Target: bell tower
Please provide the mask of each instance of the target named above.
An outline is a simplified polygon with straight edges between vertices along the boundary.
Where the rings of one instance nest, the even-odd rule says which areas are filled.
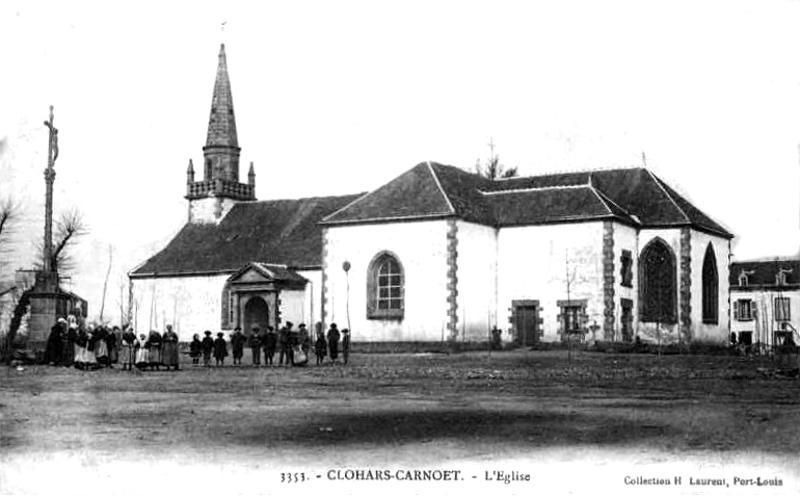
[[[203,177],[201,181],[195,181],[194,165],[190,162],[187,172],[187,192],[186,197],[189,202],[189,223],[218,223],[238,201],[255,201],[255,174],[251,163],[250,171],[247,183],[240,183],[239,178],[239,159],[241,149],[238,145],[238,140],[231,89],[224,44],[221,43],[211,107],[206,143],[204,147]]]

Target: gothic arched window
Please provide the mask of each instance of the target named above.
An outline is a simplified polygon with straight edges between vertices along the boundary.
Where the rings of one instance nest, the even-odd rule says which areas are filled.
[[[404,271],[397,257],[391,253],[383,252],[374,258],[369,267],[367,286],[368,295],[367,302],[367,317],[373,319],[402,319],[404,312]]]
[[[677,293],[675,256],[670,247],[660,238],[656,238],[645,247],[640,255],[639,265],[640,281],[640,317],[643,322],[675,323],[677,319],[676,305]]]
[[[704,258],[702,270],[702,319],[703,323],[718,324],[719,290],[717,263],[712,245],[709,242]]]

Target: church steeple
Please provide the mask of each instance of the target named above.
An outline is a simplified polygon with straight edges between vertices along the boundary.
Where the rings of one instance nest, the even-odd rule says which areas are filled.
[[[233,103],[224,44],[221,44],[218,59],[218,64],[211,107],[207,138],[206,147],[224,147],[239,150]]]
[[[254,177],[248,177],[248,183],[239,182],[239,160],[241,149],[238,144],[238,138],[225,47],[221,43],[211,106],[206,143],[203,149],[204,157],[202,181],[195,182],[193,170],[191,174],[187,171],[187,198],[190,202],[190,222],[219,221],[235,202],[242,201],[255,200],[255,186]],[[193,214],[208,199],[213,199],[216,206],[210,210],[215,213],[212,219],[205,219],[205,215]]]

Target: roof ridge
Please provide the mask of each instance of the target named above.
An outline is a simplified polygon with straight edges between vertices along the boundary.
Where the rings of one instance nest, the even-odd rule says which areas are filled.
[[[418,214],[399,216],[378,217],[365,219],[330,220],[321,219],[320,223],[325,223],[330,225],[335,224],[361,224],[391,221],[401,221],[427,219],[450,218],[455,214],[447,213],[434,213],[430,214]]]
[[[610,203],[616,208],[617,208],[623,212],[631,219],[638,224],[641,224],[641,222],[635,214],[633,214],[627,209],[621,206],[604,193],[599,189],[593,186],[592,187],[601,198]]]
[[[605,172],[644,169],[643,167],[639,166],[619,167],[621,166],[613,166],[609,167],[604,167],[588,168],[573,170],[568,170],[564,169],[560,170],[556,170],[545,173],[504,178],[498,178],[494,181],[509,181],[532,178],[543,177],[567,174],[583,174],[597,172]]]
[[[236,203],[236,205],[247,205],[262,204],[279,202],[319,200],[341,198],[358,195],[364,196],[368,192],[361,192],[357,193],[352,193],[339,195],[312,196],[296,198],[278,198],[249,201],[244,201]]]
[[[490,190],[488,191],[477,189],[480,194],[487,195],[509,194],[516,193],[520,193],[537,191],[552,190],[577,189],[584,188],[591,188],[592,186],[588,184],[578,184],[574,185],[560,185],[550,186],[534,187],[500,190]]]
[[[430,160],[426,161],[429,170],[434,179],[435,182],[439,190],[444,197],[450,210],[451,214],[456,214],[456,211],[452,204],[439,179],[435,171],[434,170]]]
[[[598,191],[594,186],[591,181],[591,174],[590,177],[590,181],[588,186],[589,188],[603,205],[610,215],[615,215],[614,213],[611,209],[606,201],[604,201],[603,197],[601,197]]]
[[[322,218],[319,222],[325,222],[330,218],[347,209],[353,205],[364,199],[379,189],[379,187],[368,192],[363,194],[357,198],[335,211],[328,215]]]
[[[693,224],[691,220],[687,214],[677,203],[673,197],[669,193],[661,182],[661,180],[656,176],[648,169],[645,169],[646,171],[656,183],[661,190],[683,216],[687,223]]]

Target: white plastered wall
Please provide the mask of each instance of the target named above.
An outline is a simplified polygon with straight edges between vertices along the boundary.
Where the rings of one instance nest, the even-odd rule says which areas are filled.
[[[194,333],[202,333],[205,329],[214,332],[220,329],[221,317],[221,299],[223,287],[230,274],[219,275],[146,278],[132,278],[133,307],[132,312],[134,327],[137,333],[145,333],[152,329],[163,332],[167,324],[172,324],[181,341],[189,341]]]
[[[306,300],[306,292],[302,290],[282,290],[279,297],[280,301],[279,308],[281,313],[280,317],[282,323],[289,321],[293,323],[295,328],[301,323],[305,323],[310,329],[311,327]]]
[[[458,339],[469,341],[487,340],[491,328],[497,324],[497,272],[497,232],[495,228],[458,220],[457,225],[457,239],[458,293],[457,297],[458,311]]]
[[[729,331],[729,276],[730,256],[729,243],[727,239],[697,231],[691,230],[691,273],[692,285],[691,292],[692,321],[691,332],[693,341],[714,342],[723,344],[728,341]],[[712,244],[717,263],[718,283],[718,324],[703,323],[702,314],[702,270],[707,247],[709,242]]]
[[[326,289],[325,318],[326,326],[335,321],[339,328],[350,327],[353,339],[362,341],[440,341],[447,332],[447,221],[443,220],[422,221],[328,227],[326,236],[325,255],[325,281]],[[376,320],[367,318],[367,273],[369,265],[376,256],[385,250],[397,256],[404,270],[404,316],[402,320]],[[344,261],[350,262],[349,273],[343,270]]]
[[[567,273],[571,279],[569,300],[587,299],[586,311],[589,325],[595,322],[602,327],[603,319],[603,222],[578,223],[519,227],[508,227],[500,229],[498,239],[498,325],[503,331],[503,338],[507,340],[512,337],[509,333],[512,301],[524,299],[540,301],[540,316],[544,330],[543,341],[558,341],[560,328],[558,300],[567,300]]]
[[[297,273],[308,280],[304,291],[303,314],[304,321],[307,325],[309,329],[314,329],[313,325],[322,320],[321,309],[322,269],[309,269],[307,270],[298,270]]]

